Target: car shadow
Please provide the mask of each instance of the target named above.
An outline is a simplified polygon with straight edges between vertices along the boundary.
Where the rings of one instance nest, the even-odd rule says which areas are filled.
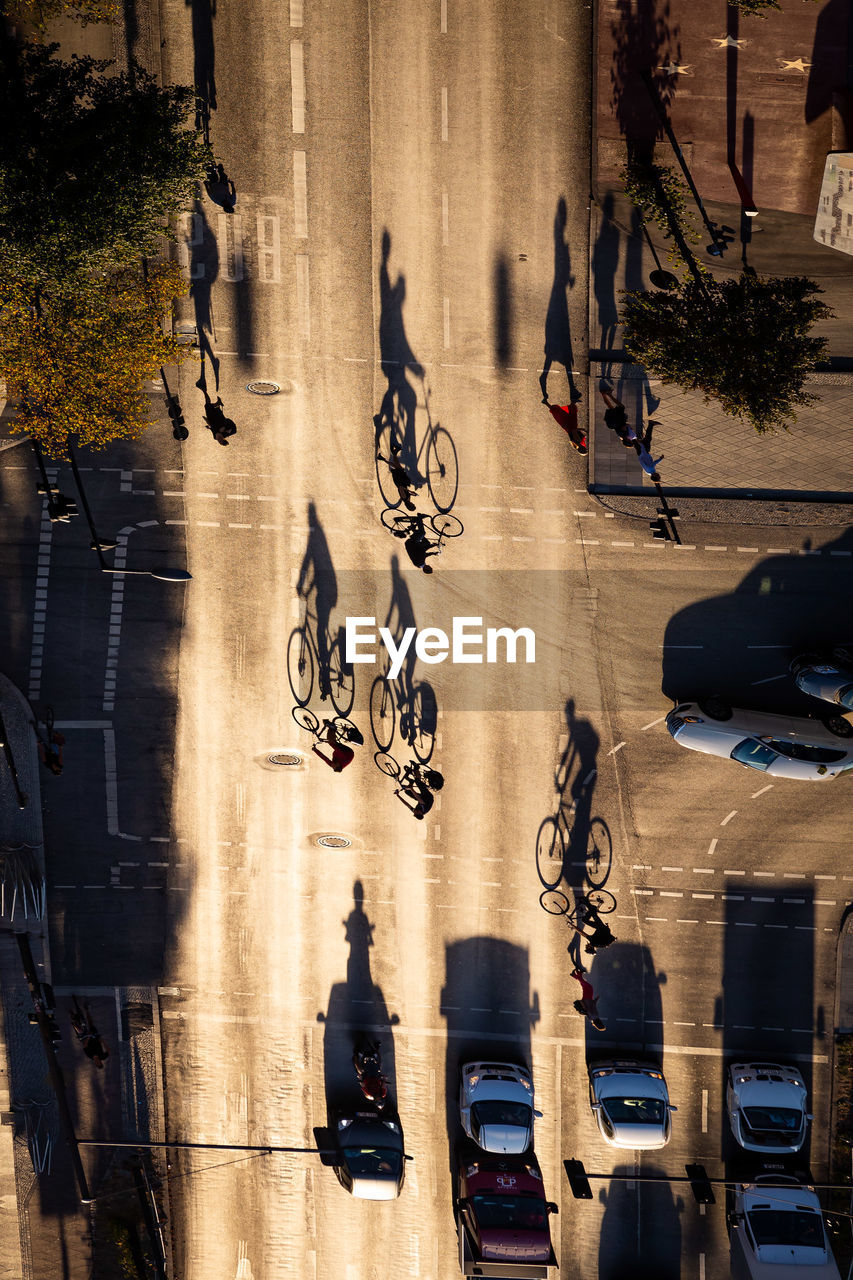
[[[599,1190],[599,1199],[604,1207],[600,1233],[598,1259],[598,1280],[622,1280],[629,1275],[632,1280],[680,1280],[683,1198],[674,1198],[666,1170],[643,1164],[643,1178],[659,1178],[659,1182],[632,1181],[636,1168],[628,1164],[615,1167],[608,1188]]]
[[[613,1045],[618,1045],[619,1057],[631,1057],[661,1065],[664,1046],[661,988],[667,981],[667,973],[655,969],[650,948],[636,943],[620,942],[618,939],[606,949],[596,953],[590,966],[588,976],[599,1002],[599,1010],[608,1027],[602,1034],[586,1024],[586,1056],[588,1064],[613,1056]]]

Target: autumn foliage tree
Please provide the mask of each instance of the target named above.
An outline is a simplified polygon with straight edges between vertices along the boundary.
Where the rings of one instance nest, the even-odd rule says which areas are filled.
[[[83,280],[79,275],[60,282],[33,281],[16,276],[0,253],[0,376],[17,395],[20,406],[11,431],[31,435],[49,456],[65,455],[68,434],[74,434],[80,445],[101,449],[116,439],[136,437],[149,426],[150,401],[141,384],[157,375],[160,365],[181,360],[188,352],[163,330],[163,315],[186,285],[177,265],[169,263],[118,267]]]
[[[111,21],[119,18],[120,8],[119,0],[0,0],[0,14],[9,20],[27,23],[39,34],[44,34],[49,21],[61,17],[69,17],[85,25],[89,23]]]

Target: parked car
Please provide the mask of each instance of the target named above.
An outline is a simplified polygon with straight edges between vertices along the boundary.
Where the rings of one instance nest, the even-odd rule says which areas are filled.
[[[777,1280],[781,1276],[792,1276],[798,1271],[809,1280],[841,1280],[828,1239],[820,1204],[813,1188],[800,1183],[796,1178],[772,1174],[758,1176],[753,1183],[739,1184],[735,1187],[734,1209],[731,1219],[731,1273],[735,1280]]]
[[[726,1097],[730,1125],[735,1140],[744,1149],[765,1154],[792,1154],[800,1151],[805,1141],[807,1126],[812,1117],[807,1112],[807,1090],[801,1074],[796,1068],[760,1062],[741,1062],[730,1065],[728,1075]]]
[[[837,718],[842,720],[844,711],[853,711],[853,650],[838,647],[829,655],[803,654],[793,659],[790,665],[790,671],[794,676],[797,687],[803,692],[839,707],[843,714]]]
[[[356,1198],[371,1200],[389,1200],[397,1198],[401,1191],[405,1175],[404,1136],[398,1117],[385,1111],[339,1111],[334,1118],[334,1130],[338,1147],[338,1160],[334,1171],[342,1186]]]
[[[604,1141],[614,1147],[632,1150],[649,1150],[663,1148],[671,1138],[671,1113],[678,1109],[670,1104],[665,1077],[660,1069],[631,1059],[614,1059],[588,1064],[590,1104]]]
[[[462,1247],[467,1242],[468,1250],[478,1262],[554,1265],[548,1215],[557,1212],[557,1205],[545,1200],[541,1171],[534,1153],[521,1157],[501,1157],[477,1152],[467,1157],[463,1155],[459,1163],[457,1209]]]
[[[512,1063],[470,1062],[461,1067],[460,1100],[460,1119],[465,1133],[485,1151],[504,1154],[522,1154],[532,1143],[534,1118],[542,1115],[533,1108],[534,1094],[529,1071]]]
[[[853,742],[841,741],[853,737],[853,725],[841,717],[835,717],[825,722],[807,717],[794,717],[734,708],[718,699],[709,699],[701,702],[679,704],[666,717],[667,728],[676,742],[689,749],[734,760],[743,765],[774,776],[816,781],[825,780],[853,769]]]

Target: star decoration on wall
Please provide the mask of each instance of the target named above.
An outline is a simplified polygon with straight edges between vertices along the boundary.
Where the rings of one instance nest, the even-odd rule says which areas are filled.
[[[664,64],[659,64],[657,69],[662,71],[669,75],[685,75],[691,73],[692,64],[684,64],[674,63],[671,60]]]
[[[782,60],[782,64],[779,70],[786,71],[798,71],[803,74],[813,65],[809,62],[805,62],[801,57],[796,60],[791,61],[787,60]]]
[[[744,48],[747,42],[744,38],[735,38],[728,34],[724,39],[716,38],[711,38],[719,50],[726,47],[738,49]]]

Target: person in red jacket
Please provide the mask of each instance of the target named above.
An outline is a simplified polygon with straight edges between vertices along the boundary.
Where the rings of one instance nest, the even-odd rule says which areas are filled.
[[[606,1030],[606,1025],[599,1015],[597,1005],[598,999],[595,995],[592,985],[584,976],[586,972],[582,967],[578,967],[572,972],[571,976],[578,981],[581,987],[581,999],[574,1002],[574,1006],[579,1013],[588,1018],[595,1029],[601,1031]]]
[[[544,400],[553,418],[566,432],[572,445],[580,454],[584,455],[588,453],[587,437],[578,424],[578,410],[577,403],[573,402],[565,406],[555,406]]]

